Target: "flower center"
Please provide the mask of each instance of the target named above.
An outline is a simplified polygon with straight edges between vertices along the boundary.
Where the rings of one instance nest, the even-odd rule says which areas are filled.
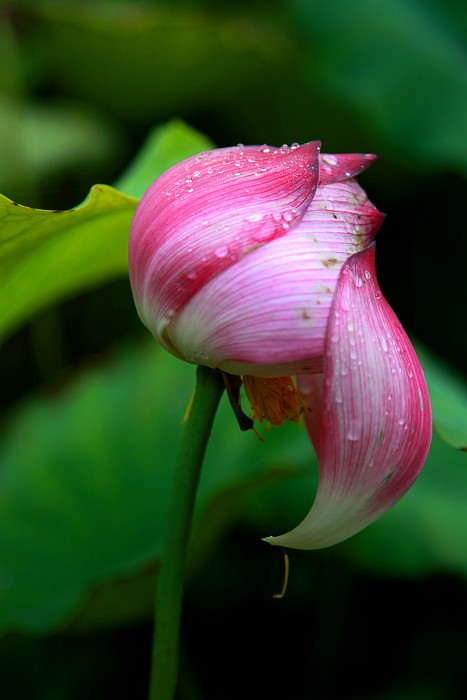
[[[286,421],[298,422],[303,410],[307,408],[307,404],[298,392],[291,377],[264,378],[244,375],[243,382],[246,395],[250,403],[253,412],[254,418],[260,422],[266,421],[275,426],[283,426]]]

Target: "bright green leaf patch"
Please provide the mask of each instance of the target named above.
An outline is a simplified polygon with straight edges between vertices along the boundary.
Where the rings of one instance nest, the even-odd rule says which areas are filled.
[[[138,199],[153,180],[166,169],[184,158],[206,149],[210,144],[204,136],[180,122],[173,122],[155,130],[140,153],[119,181],[118,186],[123,192],[107,185],[95,185],[84,203],[74,210],[57,212],[27,208],[0,195],[0,276],[2,292],[0,299],[0,340],[13,331],[45,306],[127,274],[127,246],[131,221]]]
[[[24,207],[0,196],[0,261],[2,293],[0,297],[0,338],[5,336],[45,306],[123,274],[127,271],[127,243],[130,224],[137,200],[105,185],[94,185],[85,203],[75,210],[55,212]]]

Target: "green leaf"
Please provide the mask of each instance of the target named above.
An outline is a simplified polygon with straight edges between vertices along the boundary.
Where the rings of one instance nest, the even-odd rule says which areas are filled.
[[[27,208],[0,196],[0,268],[2,272],[2,293],[0,297],[0,340],[46,306],[115,278],[127,275],[127,246],[131,220],[140,195],[161,172],[182,159],[205,149],[210,144],[205,137],[180,122],[173,122],[154,131],[140,153],[119,181],[119,185],[125,194],[107,185],[95,185],[84,203],[74,210],[57,212]]]
[[[178,361],[151,343],[138,351],[127,351],[110,365],[94,369],[61,395],[28,403],[17,415],[5,433],[0,461],[0,630],[16,629],[43,632],[64,624],[95,587],[135,575],[135,587],[125,596],[125,583],[106,592],[127,601],[120,610],[90,609],[76,621],[83,626],[90,625],[92,618],[100,623],[127,620],[143,614],[146,608],[131,601],[131,591],[148,592],[148,565],[155,566],[166,521],[166,504],[181,431],[180,423],[194,384],[194,367]],[[314,464],[305,430],[293,424],[284,431],[271,431],[261,444],[253,432],[241,434],[227,401],[223,401],[211,440],[200,485],[196,522],[197,535],[190,561],[192,570],[198,567],[206,555],[206,542],[211,548],[228,526],[243,513],[246,501],[254,491],[298,463]]]
[[[6,429],[0,459],[0,630],[50,631],[72,620],[77,628],[118,623],[142,617],[152,608],[152,585],[165,524],[165,508],[181,431],[180,423],[194,384],[194,367],[178,361],[151,343],[137,350],[127,350],[112,362],[89,372],[59,395],[27,402]],[[229,527],[240,520],[251,525],[251,539],[284,532],[298,523],[309,511],[316,487],[317,468],[309,440],[302,426],[291,425],[267,433],[262,444],[252,432],[241,434],[227,401],[223,400],[214,428],[203,469],[197,505],[194,537],[189,559],[189,573],[196,573]],[[333,556],[349,559],[364,567],[399,575],[415,575],[446,571],[467,576],[467,516],[464,504],[467,487],[467,454],[451,449],[435,436],[427,463],[417,483],[397,506],[365,531],[332,549]],[[314,557],[315,553],[301,553],[299,557]]]
[[[451,446],[461,450],[467,450],[467,387],[465,381],[442,362],[426,350],[417,345],[417,353],[425,372],[432,405],[434,426],[440,437]]]
[[[374,134],[381,138],[388,152],[394,152],[402,161],[412,160],[431,169],[452,167],[467,172],[467,141],[464,136],[467,119],[467,70],[464,47],[465,39],[453,20],[456,14],[437,10],[434,3],[424,3],[419,0],[339,0],[331,3],[294,0],[292,8],[294,20],[309,43],[307,70],[310,82],[326,95],[336,99],[336,109],[349,111]]]
[[[94,185],[85,203],[75,210],[55,212],[24,207],[0,195],[0,266],[2,270],[2,293],[0,297],[0,338],[4,337],[45,306],[126,273],[127,269],[127,244],[129,228],[137,200],[127,196],[106,185]]]

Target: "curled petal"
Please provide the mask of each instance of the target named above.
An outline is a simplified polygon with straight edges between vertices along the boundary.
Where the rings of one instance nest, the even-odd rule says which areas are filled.
[[[345,180],[358,175],[375,161],[377,157],[373,154],[349,154],[321,154],[319,157],[319,186],[322,186]]]
[[[416,479],[426,459],[431,439],[432,424],[429,398],[423,372],[410,342],[394,313],[382,295],[377,283],[374,261],[374,245],[350,258],[343,266],[331,311],[326,339],[322,409],[307,415],[316,438],[316,420],[321,424],[321,436],[318,445],[320,453],[320,481],[315,501],[308,515],[294,530],[282,536],[266,538],[269,543],[304,549],[316,549],[332,545],[348,538],[378,518],[403,496]],[[320,388],[305,378],[299,378],[299,390],[305,395]]]
[[[180,355],[192,362],[220,368],[231,373],[270,377],[287,375],[307,371],[321,371],[328,317],[340,270],[345,260],[370,242],[380,224],[381,216],[354,180],[321,188],[317,192],[311,206],[297,226],[285,235],[251,252],[205,285],[167,327],[167,338]]]
[[[129,248],[130,279],[138,310],[143,321],[159,341],[165,344],[164,329],[172,317],[213,277],[229,267],[250,250],[285,234],[298,223],[311,202],[317,186],[319,142],[313,142],[294,148],[275,149],[265,146],[240,147],[213,150],[185,160],[157,179],[145,194],[138,207],[131,228]]]

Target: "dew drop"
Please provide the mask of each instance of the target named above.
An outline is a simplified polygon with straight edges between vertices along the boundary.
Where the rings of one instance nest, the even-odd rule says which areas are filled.
[[[228,246],[218,246],[220,247],[216,248],[214,252],[216,257],[220,259],[225,257],[229,254],[229,250]]]
[[[360,276],[356,275],[357,276],[354,276],[352,281],[353,281],[355,287],[359,288],[362,287],[363,283],[363,281]]]
[[[337,161],[335,157],[328,155],[326,155],[322,157],[322,161],[327,164],[333,166],[337,165]]]
[[[246,221],[253,223],[254,223],[258,222],[262,220],[263,216],[261,213],[250,214],[246,219]]]
[[[368,281],[371,277],[371,273],[367,270],[365,270],[365,277]]]
[[[191,268],[186,271],[186,277],[191,280],[192,280],[196,279],[197,275],[197,273],[196,269],[192,268]]]
[[[347,433],[347,439],[352,442],[356,442],[360,439],[360,435],[358,431],[355,430],[355,428],[351,428]]]

